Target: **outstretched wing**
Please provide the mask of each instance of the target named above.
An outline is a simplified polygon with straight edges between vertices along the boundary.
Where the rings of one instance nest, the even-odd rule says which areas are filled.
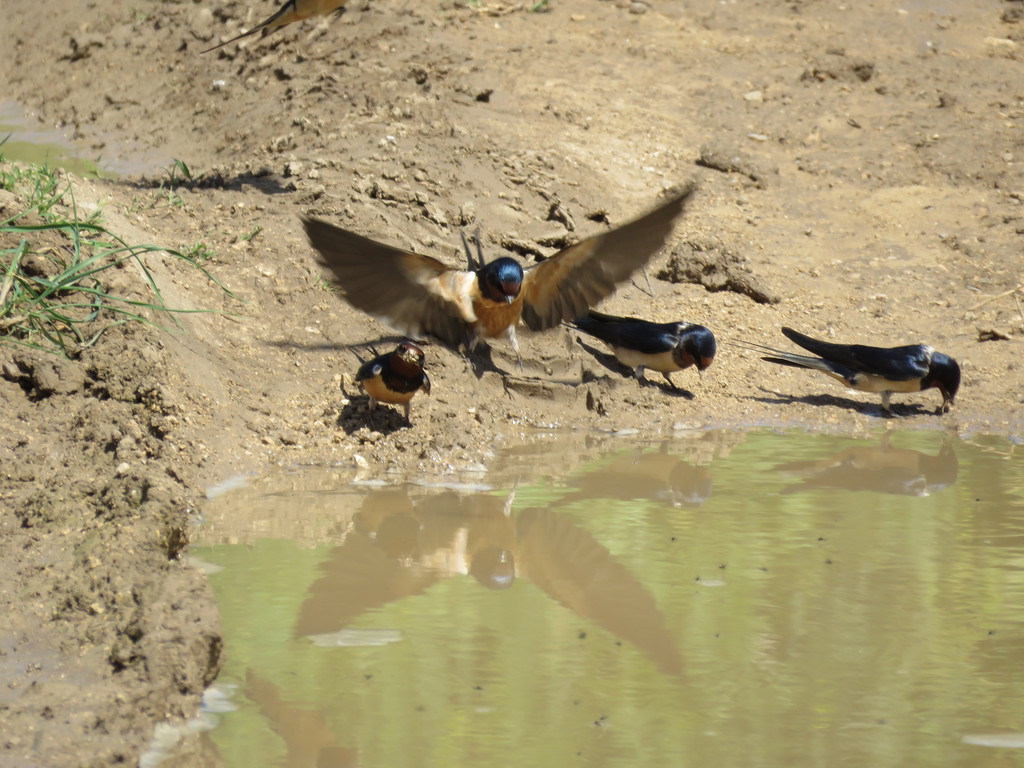
[[[593,306],[612,293],[618,284],[629,278],[633,272],[641,267],[663,246],[671,231],[674,220],[682,211],[694,190],[690,187],[651,212],[627,224],[587,239],[565,249],[526,272],[523,288],[524,303],[522,317],[526,325],[533,330],[543,330],[584,315]]]
[[[317,253],[317,263],[330,270],[348,302],[358,309],[379,318],[400,332],[414,336],[429,333],[453,346],[468,342],[470,335],[469,323],[475,320],[471,304],[470,290],[475,280],[475,274],[451,269],[436,259],[406,251],[374,241],[315,218],[304,218],[303,222],[310,241]]]
[[[913,345],[891,348],[883,348],[860,345],[845,345],[826,342],[814,339],[785,326],[782,331],[787,338],[807,350],[828,360],[851,368],[857,371],[881,376],[892,381],[906,381],[921,378],[928,373],[932,352],[931,348],[924,345]]]

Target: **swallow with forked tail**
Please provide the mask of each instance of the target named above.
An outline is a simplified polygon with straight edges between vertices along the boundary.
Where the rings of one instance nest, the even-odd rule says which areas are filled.
[[[531,330],[545,330],[581,315],[607,296],[662,247],[693,191],[690,187],[638,219],[565,248],[553,256],[524,270],[513,258],[502,257],[485,264],[478,249],[476,264],[467,247],[468,271],[452,268],[435,259],[385,245],[312,218],[304,219],[305,230],[317,254],[317,263],[330,270],[348,302],[414,338],[428,332],[452,347],[473,348],[480,339],[507,336],[521,365],[515,327],[521,319]]]
[[[793,354],[750,342],[743,342],[744,346],[772,354],[761,359],[783,365],[819,370],[842,382],[851,389],[881,394],[883,411],[889,412],[891,394],[922,391],[932,388],[938,388],[944,400],[936,413],[947,413],[952,406],[960,385],[961,375],[960,367],[954,359],[923,344],[888,348],[830,343],[814,339],[784,326],[781,331],[787,338],[818,357]]]
[[[325,16],[335,12],[339,15],[344,12],[347,0],[287,0],[273,15],[251,29],[237,36],[203,51],[201,53],[210,52],[260,32],[265,36],[291,23],[315,16]]]
[[[631,369],[638,380],[644,381],[644,369],[660,371],[673,390],[678,389],[670,377],[671,373],[696,365],[698,372],[708,368],[713,362],[716,352],[716,341],[711,331],[704,326],[682,322],[658,324],[634,318],[620,317],[591,311],[586,315],[575,319],[572,324],[580,330],[604,342],[619,361]]]
[[[403,406],[406,420],[411,424],[411,401],[415,394],[420,391],[430,394],[430,381],[423,367],[425,359],[423,350],[411,342],[402,342],[391,352],[381,355],[362,363],[356,374],[355,379],[362,387],[369,397],[369,410],[372,418],[373,411],[378,403],[399,404]]]

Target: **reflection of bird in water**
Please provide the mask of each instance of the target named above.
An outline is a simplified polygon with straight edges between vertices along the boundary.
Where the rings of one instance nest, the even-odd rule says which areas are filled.
[[[667,444],[663,443],[657,452],[630,451],[617,456],[609,462],[601,461],[589,472],[569,478],[568,483],[576,489],[559,499],[559,506],[575,501],[593,499],[632,500],[637,499],[657,499],[678,507],[698,507],[712,496],[713,483],[709,468],[692,465],[669,453]]]
[[[489,587],[511,586],[515,573],[515,521],[509,510],[514,493],[506,497],[482,494],[463,496],[449,492],[412,501],[405,488],[388,488],[368,493],[353,520],[353,530],[341,546],[335,547],[321,567],[324,574],[311,587],[296,624],[296,637],[336,632],[367,611],[412,595],[421,594],[442,579],[468,574]]]
[[[595,540],[590,533],[577,526],[570,517],[545,509],[533,508],[521,512],[518,528],[520,556],[525,577],[553,598],[580,616],[587,618],[616,636],[631,643],[645,653],[663,673],[682,675],[682,661],[675,639],[666,625],[665,618],[648,589],[607,549]]]
[[[361,765],[357,749],[343,747],[338,738],[327,723],[327,718],[324,712],[313,709],[282,694],[277,686],[250,669],[247,673],[243,692],[248,699],[257,705],[266,722],[283,740],[287,751],[286,768],[314,766],[318,768],[357,768]]]
[[[703,504],[711,497],[713,489],[713,483],[709,468],[702,466],[695,466],[680,460],[670,473],[669,480],[670,489],[668,499],[673,506],[682,507],[697,507]]]
[[[792,493],[811,488],[830,488],[915,496],[928,496],[956,483],[959,465],[956,451],[950,443],[944,441],[938,453],[934,456],[911,449],[893,448],[886,435],[879,446],[853,446],[823,460],[794,462],[776,466],[776,470],[784,474],[800,476],[803,480],[784,489],[782,493]]]
[[[443,579],[469,575],[488,589],[508,589],[521,579],[529,580],[556,601],[645,652],[663,672],[679,675],[683,664],[663,616],[648,589],[587,531],[576,525],[571,518],[548,510],[531,509],[513,516],[511,508],[514,492],[506,497],[482,494],[463,496],[450,492],[411,500],[404,489],[389,489],[370,493],[353,521],[353,527],[343,544],[335,548],[321,565],[322,576],[311,585],[295,626],[296,637],[337,634],[364,613],[426,591]]]

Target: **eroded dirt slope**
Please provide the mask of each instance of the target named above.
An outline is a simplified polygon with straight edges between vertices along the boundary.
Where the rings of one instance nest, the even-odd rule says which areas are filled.
[[[178,264],[149,260],[172,306],[230,312],[183,316],[181,331],[127,330],[69,365],[6,349],[0,392],[11,428],[2,435],[4,600],[14,623],[5,648],[12,676],[36,663],[36,676],[8,687],[0,712],[11,756],[71,764],[133,759],[150,735],[144,723],[193,710],[201,684],[215,668],[216,624],[202,578],[180,564],[180,532],[208,483],[273,463],[355,461],[441,473],[486,465],[492,446],[536,427],[665,431],[681,426],[767,424],[858,432],[881,427],[877,399],[849,394],[824,378],[770,366],[727,342],[734,338],[785,347],[782,324],[832,339],[889,345],[925,341],[960,360],[965,380],[954,413],[938,419],[936,394],[902,397],[901,426],[1020,435],[1024,402],[1020,364],[1024,317],[1020,303],[1024,137],[1021,2],[884,3],[552,0],[545,14],[514,5],[359,1],[336,23],[307,22],[203,57],[197,52],[267,16],[272,4],[173,2],[9,0],[4,5],[4,91],[42,123],[63,125],[86,152],[139,171],[112,181],[76,181],[78,203],[101,206],[108,225],[130,241],[173,244],[211,257],[203,264],[234,295]],[[667,247],[648,268],[654,296],[640,275],[604,304],[606,311],[704,323],[719,335],[719,358],[700,380],[690,370],[675,377],[689,394],[636,384],[596,345],[566,330],[521,335],[526,374],[472,376],[461,357],[435,344],[426,347],[433,394],[416,400],[412,429],[396,414],[367,429],[364,398],[351,385],[355,344],[389,344],[390,330],[347,307],[323,285],[298,219],[312,213],[369,236],[461,264],[459,229],[479,229],[488,254],[534,259],[648,209],[665,189],[693,179],[700,191]],[[512,372],[510,350],[498,342],[494,362]],[[66,685],[70,678],[96,692],[85,702]],[[173,157],[188,164],[191,181],[169,169]]]

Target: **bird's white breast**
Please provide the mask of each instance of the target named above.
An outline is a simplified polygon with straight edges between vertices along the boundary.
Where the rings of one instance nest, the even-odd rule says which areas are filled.
[[[631,368],[635,368],[641,365],[648,369],[664,373],[671,373],[681,369],[674,359],[672,350],[654,354],[645,354],[632,349],[615,346],[611,346],[613,353],[618,360]]]
[[[893,381],[877,375],[864,373],[859,373],[854,379],[854,388],[861,391],[876,393],[887,392],[915,392],[920,391],[920,379],[915,378],[907,381]]]

